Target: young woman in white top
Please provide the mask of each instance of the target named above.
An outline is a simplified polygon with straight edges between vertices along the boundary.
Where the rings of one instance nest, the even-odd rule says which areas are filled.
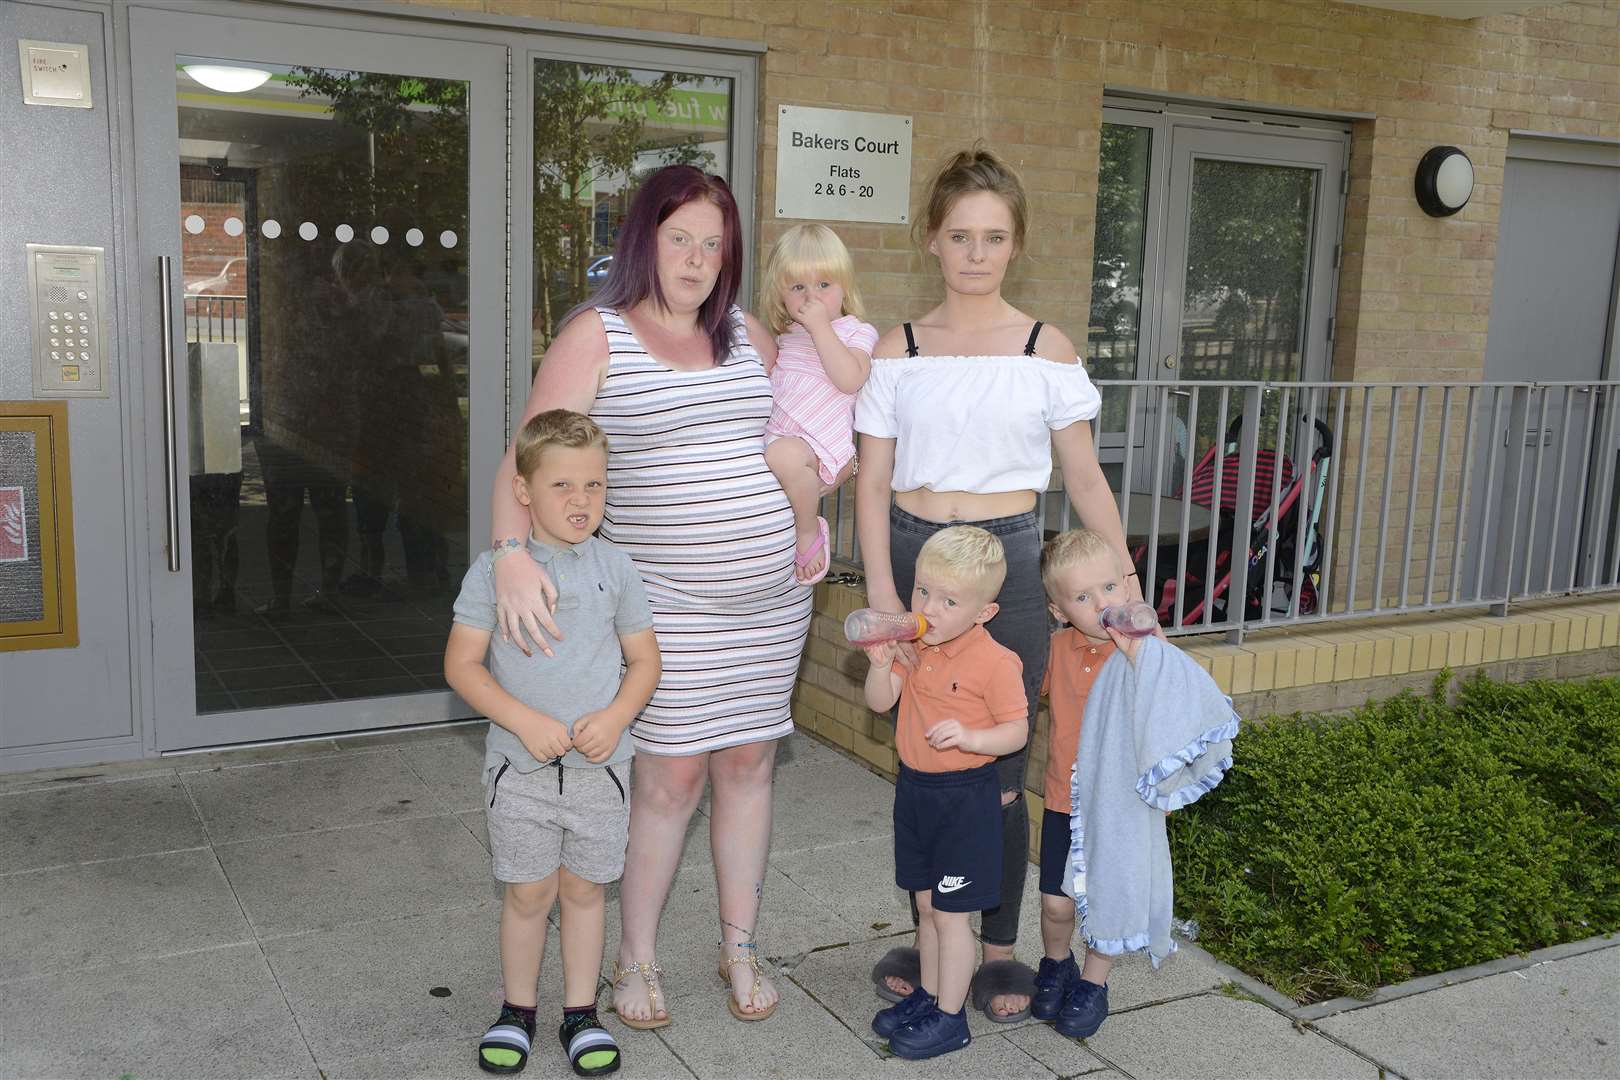
[[[1042,531],[1035,513],[1037,493],[1047,489],[1054,449],[1068,497],[1083,524],[1105,536],[1126,566],[1132,565],[1114,497],[1100,469],[1088,421],[1098,414],[1101,402],[1066,335],[1008,304],[1001,291],[1009,265],[1024,247],[1028,219],[1024,191],[1016,173],[986,149],[955,153],[936,173],[917,228],[928,253],[937,257],[945,289],[944,301],[921,318],[888,331],[874,348],[871,375],[858,400],[856,419],[861,467],[856,479],[856,513],[870,606],[902,611],[910,604],[915,554],[929,535],[946,525],[972,523],[997,534],[1006,548],[1008,573],[997,616],[985,625],[994,638],[1021,656],[1032,730],[1050,640],[1046,600],[1038,572]],[[1003,868],[1000,907],[984,913],[981,934],[984,963],[975,979],[974,1002],[993,1020],[1010,1022],[1027,1016],[1034,972],[1012,961],[1028,857],[1028,817],[1023,792],[1027,754],[1023,749],[998,761],[1003,800]],[[910,950],[893,950],[873,972],[880,995],[892,1000],[909,993],[917,976]]]

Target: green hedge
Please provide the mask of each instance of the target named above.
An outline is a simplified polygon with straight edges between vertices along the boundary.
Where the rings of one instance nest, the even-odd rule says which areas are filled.
[[[1439,697],[1445,674],[1429,700],[1406,694],[1340,718],[1300,717],[1248,724],[1235,742],[1235,764],[1219,789],[1169,819],[1179,915],[1199,921],[1201,946],[1300,1001],[1369,993],[1376,986],[1620,929],[1620,679],[1504,685],[1478,678],[1463,685],[1454,707]]]

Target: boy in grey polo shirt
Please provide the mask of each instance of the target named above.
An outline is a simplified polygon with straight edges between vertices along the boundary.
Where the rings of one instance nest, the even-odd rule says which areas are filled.
[[[595,1008],[604,937],[604,885],[622,874],[627,838],[631,723],[649,700],[661,674],[659,652],[640,576],[627,556],[593,535],[602,518],[606,483],[606,437],[598,426],[582,414],[556,409],[530,419],[516,439],[515,497],[530,510],[531,532],[525,548],[506,547],[481,554],[464,579],[445,659],[446,680],[469,704],[490,718],[483,775],[494,876],[505,884],[500,936],[505,999],[501,1015],[479,1044],[478,1065],[491,1073],[518,1073],[527,1062],[534,1032],[538,977],[549,911],[560,895],[565,1011],[559,1036],[576,1074],[593,1077],[618,1070],[621,1054],[612,1036],[598,1023]],[[555,617],[563,636],[552,643],[553,656],[531,656],[497,636],[492,564],[499,557],[532,558],[544,566],[558,589]]]

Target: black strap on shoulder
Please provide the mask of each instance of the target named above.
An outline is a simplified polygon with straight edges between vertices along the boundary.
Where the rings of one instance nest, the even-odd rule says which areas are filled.
[[[919,354],[911,323],[905,322],[903,328],[907,345],[906,355],[909,357],[917,357]]]
[[[1023,352],[1027,356],[1031,356],[1035,355],[1036,343],[1043,325],[1042,321],[1037,320],[1033,326]]]

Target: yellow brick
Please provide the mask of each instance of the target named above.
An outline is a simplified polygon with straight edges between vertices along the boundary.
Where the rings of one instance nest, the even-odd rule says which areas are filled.
[[[1604,634],[1604,620],[1601,612],[1596,612],[1588,615],[1587,620],[1586,636],[1587,648],[1601,648]]]
[[[1429,670],[1429,654],[1432,635],[1425,631],[1416,635],[1412,640],[1410,672],[1418,672]]]
[[[1353,657],[1352,678],[1357,679],[1371,678],[1373,674],[1374,658],[1376,650],[1374,642],[1364,640],[1356,643],[1353,648]]]
[[[1230,695],[1234,692],[1232,688],[1233,680],[1233,656],[1229,653],[1212,658],[1210,674],[1217,685],[1223,692]]]
[[[1484,640],[1484,632],[1482,628],[1476,627],[1470,627],[1464,630],[1464,654],[1462,662],[1464,666],[1473,666],[1482,663],[1482,659]]]
[[[1388,636],[1380,636],[1373,644],[1373,651],[1372,664],[1370,675],[1374,677],[1383,677],[1391,674],[1393,665],[1394,639]]]
[[[1292,649],[1285,649],[1277,652],[1274,679],[1274,689],[1287,689],[1296,686],[1296,667],[1300,652]]]
[[[1334,659],[1332,669],[1331,680],[1337,682],[1348,681],[1353,678],[1355,655],[1355,643],[1348,641],[1342,641],[1334,646]]]
[[[1256,654],[1253,675],[1253,683],[1252,690],[1261,692],[1272,690],[1275,686],[1277,663],[1279,652],[1272,648]]]
[[[1570,651],[1570,621],[1564,618],[1557,618],[1551,625],[1550,653],[1561,654]]]
[[[1493,621],[1483,628],[1483,642],[1480,662],[1488,664],[1497,662],[1501,657],[1503,634],[1501,625]]]
[[[1256,658],[1251,652],[1243,651],[1233,656],[1232,680],[1230,694],[1234,695],[1250,693],[1254,689]]]
[[[1445,649],[1446,665],[1453,668],[1462,667],[1465,663],[1467,640],[1467,633],[1462,630],[1451,630],[1446,635],[1446,644]]]
[[[1552,636],[1552,623],[1543,620],[1535,623],[1534,636],[1534,644],[1532,655],[1537,657],[1546,656],[1551,652]]]
[[[1401,675],[1409,673],[1413,668],[1413,638],[1404,634],[1394,639],[1393,643],[1390,675]]]
[[[1334,680],[1335,660],[1337,650],[1336,646],[1330,644],[1317,646],[1311,650],[1313,656],[1310,682],[1315,683],[1329,682]]]
[[[1602,636],[1602,643],[1604,647],[1611,647],[1620,644],[1620,612],[1612,612],[1604,616],[1604,628]]]

